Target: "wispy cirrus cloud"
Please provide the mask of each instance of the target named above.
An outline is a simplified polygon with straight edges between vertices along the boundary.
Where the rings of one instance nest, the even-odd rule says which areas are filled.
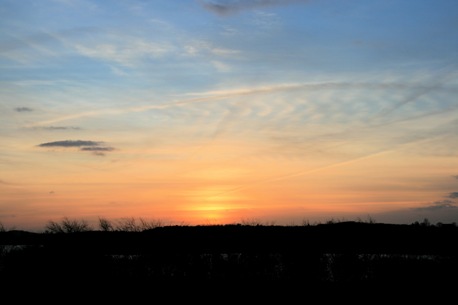
[[[53,131],[73,130],[81,130],[81,128],[80,127],[72,126],[44,126],[46,127],[42,127],[41,129]]]
[[[191,39],[184,42],[184,46],[177,46],[177,53],[176,55],[180,56],[189,57],[211,59],[215,60],[228,59],[238,59],[242,58],[242,51],[237,49],[224,47],[216,45],[208,41],[199,39]]]
[[[406,116],[402,114],[396,117],[392,115],[388,119],[380,114],[380,109],[403,102],[389,96],[385,99],[383,94],[389,90],[393,90],[397,93],[421,91],[427,88],[433,92],[449,94],[455,91],[436,87],[430,88],[428,84],[420,83],[390,82],[323,82],[295,83],[280,83],[261,86],[237,88],[188,93],[179,98],[160,103],[150,103],[122,108],[109,108],[70,114],[31,124],[25,127],[35,127],[51,125],[65,121],[88,117],[121,115],[129,113],[153,110],[164,110],[186,106],[209,104],[219,101],[226,103],[227,99],[235,99],[247,96],[287,93],[294,99],[279,103],[272,101],[254,102],[256,99],[250,99],[250,103],[244,103],[244,113],[256,111],[256,109],[246,109],[260,105],[271,109],[270,113],[274,113],[277,115],[288,114],[287,120],[288,124],[294,123],[290,115],[294,113],[297,117],[301,114],[307,117],[307,122],[318,121],[320,116],[328,121],[334,119],[339,120],[348,119],[354,122],[356,115],[367,124],[375,125],[406,120]],[[409,113],[409,118],[432,115],[455,109],[457,105],[448,105],[445,101],[428,100],[429,106],[433,105],[444,109],[423,110],[418,113]],[[273,107],[280,107],[276,111]],[[368,99],[367,94],[371,94]],[[339,99],[339,103],[334,102]],[[282,98],[278,96],[274,98]]]
[[[142,37],[133,37],[123,32],[118,32],[114,33],[109,33],[96,41],[87,40],[82,40],[78,42],[68,40],[64,37],[61,38],[63,43],[80,55],[89,58],[106,62],[126,68],[134,68],[143,63],[151,61],[160,61],[172,57],[176,60],[188,60],[189,56],[204,59],[212,58],[213,59],[229,58],[234,59],[240,58],[241,52],[240,50],[229,48],[215,44],[206,40],[183,38],[178,41],[168,39],[160,35],[155,40],[149,40]],[[116,74],[122,74],[126,72],[119,69],[112,70]],[[171,31],[167,36],[176,36],[175,32]]]
[[[109,152],[115,150],[113,147],[106,146],[104,142],[99,141],[81,140],[61,140],[63,141],[58,141],[42,143],[38,145],[38,147],[65,148],[79,148],[80,151],[84,151],[91,152],[95,155],[104,156],[105,152]]]
[[[124,66],[133,66],[138,62],[140,58],[150,57],[155,58],[163,56],[169,53],[171,47],[168,45],[137,40],[125,45],[108,44],[101,44],[94,46],[77,45],[76,50],[82,55],[92,58],[115,62]]]

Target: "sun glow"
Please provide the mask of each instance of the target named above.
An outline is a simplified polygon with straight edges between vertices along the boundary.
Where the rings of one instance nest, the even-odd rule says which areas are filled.
[[[236,194],[227,192],[228,187],[215,187],[209,186],[190,192],[189,197],[189,205],[186,210],[192,214],[194,219],[201,223],[220,223],[233,221],[234,215],[240,214],[240,209],[243,209],[241,202],[243,198],[240,194]]]

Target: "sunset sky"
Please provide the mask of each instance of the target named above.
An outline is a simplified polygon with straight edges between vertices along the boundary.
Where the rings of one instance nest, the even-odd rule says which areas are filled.
[[[433,223],[458,221],[458,1],[454,0],[162,0],[0,0],[0,222],[6,227],[33,230],[42,229],[49,220],[57,221],[64,217],[82,219],[95,223],[99,217],[115,220],[130,217],[157,220],[172,224],[219,224],[255,220],[261,223],[296,224],[339,220],[372,219],[378,222],[409,223],[427,218]]]

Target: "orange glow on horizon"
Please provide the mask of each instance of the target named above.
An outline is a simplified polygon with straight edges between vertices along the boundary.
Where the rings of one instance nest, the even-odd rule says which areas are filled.
[[[185,217],[194,223],[198,222],[203,223],[222,223],[235,221],[233,220],[234,214],[239,214],[245,207],[242,202],[247,199],[240,194],[230,193],[226,191],[230,188],[227,186],[222,187],[214,186],[204,186],[189,191],[186,195],[184,204],[181,210],[186,216]]]

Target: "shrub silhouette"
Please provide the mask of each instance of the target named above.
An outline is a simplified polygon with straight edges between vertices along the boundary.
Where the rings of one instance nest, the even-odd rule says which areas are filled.
[[[98,230],[105,232],[115,231],[126,232],[140,232],[164,226],[162,220],[147,220],[143,218],[139,218],[137,219],[133,217],[128,218],[124,218],[114,221],[102,217],[98,217]],[[72,233],[94,231],[94,227],[93,229],[86,220],[70,219],[68,217],[64,217],[60,222],[51,220],[45,225],[44,233]],[[5,231],[4,227],[0,222],[0,232]]]
[[[62,219],[60,223],[51,220],[46,224],[45,229],[45,233],[70,233],[83,232],[92,230],[87,221],[83,220],[77,220],[73,219],[73,220],[66,217]]]
[[[99,227],[101,230],[102,231],[108,232],[109,231],[113,231],[115,230],[114,226],[111,221],[105,218],[100,218],[99,216]]]
[[[146,230],[153,229],[159,227],[160,227],[164,224],[159,220],[147,220],[143,218],[139,218],[138,221],[133,217],[129,218],[123,218],[119,220],[118,220],[116,225],[112,225],[111,228],[117,231],[132,232],[140,232]],[[106,226],[111,223],[105,221],[104,224]]]

